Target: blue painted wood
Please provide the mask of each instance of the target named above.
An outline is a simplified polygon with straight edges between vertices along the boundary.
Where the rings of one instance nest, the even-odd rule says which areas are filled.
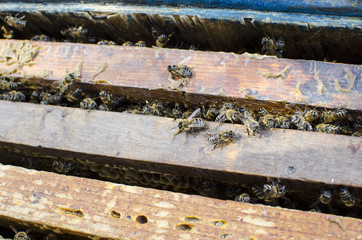
[[[46,1],[42,0],[11,0],[7,3],[13,2],[40,3],[60,3],[58,2],[67,3],[78,3],[85,2],[85,4],[93,3],[116,4],[129,4],[136,5],[159,6],[186,7],[215,8],[237,9],[241,10],[250,9],[248,10],[271,11],[282,12],[315,14],[336,15],[362,17],[362,0],[107,0],[89,0],[85,1],[75,0],[50,0]]]

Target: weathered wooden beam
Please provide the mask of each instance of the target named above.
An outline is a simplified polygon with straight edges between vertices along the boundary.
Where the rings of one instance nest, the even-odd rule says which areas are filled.
[[[212,199],[203,197],[142,188],[89,179],[80,178],[2,165],[0,163],[0,219],[4,221],[20,222],[41,231],[53,231],[61,238],[62,234],[70,233],[78,236],[113,239],[237,239],[245,238],[256,239],[289,239],[293,237],[297,239],[358,239],[362,234],[362,220],[324,214],[289,210],[273,207]]]
[[[184,169],[181,175],[198,176],[200,169],[220,172],[224,174],[214,174],[212,178],[221,178],[226,181],[238,181],[236,176],[229,179],[224,175],[249,175],[264,176],[312,182],[361,187],[360,177],[362,172],[361,159],[362,138],[291,130],[284,130],[264,131],[261,137],[247,136],[244,125],[226,124],[220,125],[214,122],[207,122],[207,130],[196,135],[185,138],[182,133],[178,135],[172,141],[172,136],[178,123],[169,118],[158,117],[115,112],[87,111],[82,109],[9,102],[1,100],[0,109],[0,142],[28,146],[41,149],[50,149],[98,156],[98,161],[104,165],[108,163],[105,157],[113,158],[112,164],[122,164],[125,159],[140,163],[139,167],[148,164],[152,165],[154,169],[169,169],[176,166]],[[238,141],[221,149],[213,149],[213,145],[207,141],[207,133],[215,133],[224,130],[236,130]]]
[[[43,70],[50,70],[54,74],[46,79],[53,80],[63,80],[65,69],[72,70],[82,61],[82,82],[89,82],[97,71],[103,66],[107,66],[103,72],[96,76],[95,80],[104,79],[110,82],[112,86],[105,86],[131,98],[147,100],[151,95],[173,101],[177,98],[190,103],[210,101],[215,101],[215,97],[228,97],[244,103],[253,103],[257,100],[279,102],[279,106],[283,106],[285,102],[294,103],[304,103],[322,107],[362,109],[362,71],[361,66],[312,61],[279,59],[275,57],[246,54],[241,55],[230,53],[192,51],[156,48],[144,48],[113,46],[104,46],[62,43],[47,43],[33,42],[32,44],[42,47],[34,60],[37,64],[23,67],[25,75],[42,77]],[[183,90],[187,93],[183,95],[178,92],[170,91],[167,68],[169,64],[185,64],[193,69],[194,75]],[[0,68],[7,69],[14,68],[13,64],[7,67],[3,62]],[[0,43],[0,49],[8,42],[3,40]],[[152,90],[145,94],[145,89]],[[278,106],[276,102],[273,106]]]

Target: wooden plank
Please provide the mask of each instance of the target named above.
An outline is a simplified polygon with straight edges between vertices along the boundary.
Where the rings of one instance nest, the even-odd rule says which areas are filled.
[[[41,226],[42,230],[52,231],[61,238],[61,234],[70,233],[80,236],[87,237],[114,239],[238,239],[246,238],[253,239],[288,239],[292,237],[298,239],[358,239],[362,237],[362,220],[317,213],[295,211],[266,206],[219,200],[202,197],[123,185],[100,181],[60,175],[52,173],[35,171],[11,166],[0,165],[0,220],[23,222],[33,228]]]
[[[231,97],[244,104],[257,100],[274,102],[276,106],[284,106],[284,102],[295,103],[307,103],[315,106],[336,108],[341,107],[352,109],[362,109],[362,69],[359,65],[338,64],[312,61],[279,59],[268,56],[251,55],[246,53],[241,55],[230,53],[193,51],[155,48],[140,48],[116,46],[104,46],[62,43],[47,43],[33,42],[32,44],[41,48],[34,60],[37,64],[23,67],[24,73],[28,76],[42,77],[43,70],[50,70],[54,74],[46,79],[53,80],[63,80],[66,68],[69,72],[82,61],[82,82],[88,82],[101,66],[106,64],[107,68],[94,79],[105,79],[113,84],[111,88],[122,95],[122,93],[131,99],[141,101],[148,100],[153,93],[160,97],[169,95],[174,97],[164,97],[171,101],[177,96],[190,103],[202,103],[206,101],[214,101],[215,97]],[[167,69],[167,65],[184,63],[193,69],[194,75],[185,88],[186,94],[181,96],[180,92],[170,91]],[[0,68],[7,69],[14,69],[13,65],[7,66],[1,62]],[[147,95],[143,92],[136,95],[134,91],[151,90]],[[133,94],[125,93],[125,89],[133,88]],[[0,47],[4,46],[8,41],[1,40]],[[209,96],[203,100],[201,96]]]
[[[42,149],[52,149],[98,156],[98,160],[104,164],[111,163],[106,157],[113,158],[112,164],[120,164],[126,159],[141,163],[138,168],[147,163],[153,165],[153,169],[172,169],[173,165],[184,169],[181,175],[201,176],[200,169],[217,172],[209,177],[229,181],[239,181],[235,175],[248,175],[265,176],[309,182],[361,187],[360,177],[362,173],[361,156],[362,139],[357,137],[278,129],[265,131],[261,137],[253,136],[248,137],[244,126],[236,124],[225,124],[221,126],[214,122],[207,122],[207,130],[196,135],[186,138],[181,134],[177,135],[172,142],[172,136],[177,124],[173,119],[167,118],[114,112],[92,111],[86,111],[81,109],[1,101],[0,108],[0,142],[29,146]],[[222,149],[213,149],[213,145],[208,143],[206,132],[214,133],[224,130],[236,130],[238,141]]]
[[[155,1],[139,0],[111,0],[106,2],[109,4],[112,3],[115,5],[120,3],[125,4],[137,5],[156,6],[189,7],[216,8],[245,9],[249,9],[267,11],[301,13],[316,14],[320,14],[349,16],[353,16],[357,17],[361,15],[362,8],[358,1],[347,1],[349,0],[333,1],[317,0],[313,1],[303,0],[292,0],[294,1],[281,0],[276,2],[264,0],[255,2],[250,0],[217,0],[212,2],[205,0],[198,1],[192,0],[183,1],[177,0],[171,0],[163,1],[159,0]],[[89,4],[104,3],[101,0],[90,0],[86,2]],[[73,0],[63,0],[62,4],[78,2]],[[46,4],[59,3],[55,0],[48,0]],[[22,2],[29,3],[30,1],[26,0],[18,1],[8,1],[9,2]]]

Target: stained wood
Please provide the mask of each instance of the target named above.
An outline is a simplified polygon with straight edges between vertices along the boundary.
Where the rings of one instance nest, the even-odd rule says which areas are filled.
[[[262,239],[289,239],[293,237],[297,239],[358,239],[362,234],[361,230],[362,220],[317,213],[295,211],[266,206],[219,200],[196,196],[123,185],[107,182],[48,173],[11,166],[0,165],[0,191],[0,219],[28,223],[30,227],[40,227],[48,232],[53,231],[60,239],[63,233],[71,233],[79,236],[112,239],[212,239],[220,238],[231,239],[251,238]],[[143,216],[147,219],[147,223],[142,224],[136,220],[138,216]],[[332,221],[339,221],[342,226]],[[77,215],[70,214],[73,210]],[[183,230],[189,226],[189,231]]]
[[[360,177],[362,172],[361,159],[362,138],[292,130],[282,130],[266,131],[260,136],[247,136],[245,126],[236,124],[225,124],[221,126],[214,122],[207,122],[207,130],[203,131],[196,135],[185,138],[182,133],[171,139],[177,125],[173,119],[116,112],[90,111],[74,108],[38,105],[27,103],[17,103],[1,101],[0,108],[0,142],[24,145],[42,149],[53,149],[77,153],[111,157],[118,160],[118,164],[122,164],[123,159],[154,164],[153,168],[178,166],[189,170],[184,171],[197,176],[197,169],[203,169],[233,174],[242,174],[273,177],[322,183],[361,187]],[[233,144],[227,146],[223,149],[213,149],[213,145],[207,141],[207,133],[215,133],[224,130],[236,130],[238,140]],[[101,156],[99,160],[103,165],[107,163]]]
[[[278,59],[274,57],[251,55],[246,53],[241,55],[230,53],[191,51],[170,49],[125,47],[119,46],[104,46],[62,43],[47,43],[33,42],[37,46],[41,46],[41,50],[34,60],[38,64],[22,67],[26,76],[41,76],[45,69],[52,71],[53,75],[46,79],[53,80],[62,80],[66,69],[71,72],[78,63],[83,62],[83,67],[81,73],[83,82],[89,82],[93,76],[104,64],[108,66],[105,71],[96,76],[95,80],[104,79],[112,83],[112,88],[130,98],[136,98],[145,100],[155,92],[162,92],[157,95],[166,95],[170,102],[177,96],[190,103],[201,102],[200,96],[209,96],[208,101],[212,101],[212,97],[229,97],[246,102],[255,100],[279,102],[279,106],[286,102],[293,103],[303,103],[324,107],[343,107],[353,109],[362,109],[362,69],[356,65],[338,64],[322,62],[298,60]],[[184,89],[187,95],[182,95],[178,92],[170,91],[168,77],[167,66],[171,64],[183,64],[187,65],[193,69],[194,75]],[[148,96],[143,93],[144,89],[153,90]],[[15,67],[0,64],[1,68],[10,69]],[[4,45],[7,41],[0,41],[0,47]],[[133,91],[139,94],[128,94]]]

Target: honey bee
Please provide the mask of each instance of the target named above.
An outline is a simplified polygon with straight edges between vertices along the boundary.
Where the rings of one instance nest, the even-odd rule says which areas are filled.
[[[22,102],[26,100],[26,98],[25,94],[22,94],[24,93],[17,91],[13,90],[7,93],[2,94],[2,96],[0,98],[1,99],[9,101],[17,101]]]
[[[330,111],[324,111],[321,115],[321,121],[324,123],[331,123],[335,121],[341,121],[346,119],[347,117],[347,110],[343,109],[338,109],[334,111],[328,110]]]
[[[128,41],[125,42],[121,45],[124,46],[134,46],[134,44],[132,42]]]
[[[309,210],[309,212],[316,212],[321,213],[322,212],[320,208],[317,206]]]
[[[311,123],[312,122],[317,121],[320,116],[320,115],[319,111],[315,110],[308,110],[310,111],[305,111],[305,113],[303,115],[306,120]]]
[[[216,198],[217,196],[217,185],[213,182],[203,179],[201,179],[198,183],[196,189],[200,195],[208,197],[212,197]]]
[[[14,36],[14,32],[15,31],[11,30],[10,31],[5,28],[5,26],[2,26],[1,29],[2,29],[4,33],[3,32],[3,37],[6,39],[12,39]]]
[[[19,84],[15,82],[12,81],[0,80],[0,89],[2,90],[6,90],[8,91],[13,90],[18,88]]]
[[[31,41],[42,41],[49,42],[50,40],[51,39],[47,36],[42,34],[43,35],[37,35],[32,38]]]
[[[310,123],[305,119],[304,114],[299,110],[301,109],[297,108],[297,112],[292,116],[291,121],[299,130],[303,130],[312,131],[313,129]]]
[[[362,130],[358,130],[356,131],[351,135],[357,137],[362,137]]]
[[[61,34],[67,37],[69,37],[74,40],[80,39],[84,39],[88,33],[88,30],[82,26],[78,26],[80,27],[71,27],[65,30],[63,30],[62,29]]]
[[[261,188],[256,186],[252,186],[252,190],[257,197],[262,200],[269,203],[274,201],[275,199],[283,197],[286,193],[286,190],[285,185],[281,185],[274,180],[270,183],[272,184],[264,184],[262,190]]]
[[[167,44],[170,39],[170,37],[175,33],[172,33],[168,35],[164,34],[162,34],[158,36],[157,35],[156,42],[156,46],[162,48]]]
[[[258,121],[260,125],[262,125],[266,126],[270,128],[273,128],[275,124],[275,120],[273,115],[269,114],[267,110],[263,108],[261,108],[260,107],[259,112],[261,116]]]
[[[168,65],[168,67],[167,68],[170,73],[172,78],[175,79],[177,77],[184,78],[188,78],[192,77],[193,74],[191,69],[188,66],[184,65]]]
[[[347,207],[351,207],[355,205],[355,201],[353,197],[347,189],[343,187],[339,190],[339,194],[342,201],[345,205]]]
[[[10,225],[10,227],[15,233],[14,240],[31,240],[31,239],[28,235],[28,234],[31,230],[32,229],[28,229],[24,232],[22,231],[18,231],[14,226]]]
[[[290,119],[288,117],[284,116],[277,116],[275,119],[275,123],[274,127],[279,128],[289,129],[290,127]]]
[[[46,105],[50,104],[51,105],[59,105],[61,103],[62,99],[62,97],[58,95],[54,95],[50,93],[49,93],[44,92],[40,94],[40,100],[41,98],[40,104]]]
[[[27,24],[25,20],[22,20],[27,16],[23,15],[25,16],[18,18],[17,16],[20,14],[16,14],[15,17],[11,16],[6,16],[5,18],[5,22],[9,25],[7,26],[13,27],[19,30],[22,30],[26,25]]]
[[[186,137],[188,132],[193,132],[191,131],[199,130],[205,128],[206,124],[204,120],[200,118],[194,118],[200,114],[200,108],[198,108],[186,119],[182,120],[178,123],[178,127],[177,131],[173,134],[173,140],[175,136],[181,132],[184,132]]]
[[[39,103],[40,99],[40,95],[41,95],[38,90],[34,90],[31,95],[30,98],[30,102],[35,103]]]
[[[202,113],[203,111],[203,116],[205,119],[214,121],[219,113],[219,110],[217,108],[213,107],[208,108],[207,112],[204,106],[201,108],[203,109]]]
[[[97,44],[98,45],[116,45],[116,43],[112,41],[104,40],[100,40],[102,41],[98,41]]]
[[[226,144],[233,142],[236,138],[236,134],[232,131],[224,131],[222,132],[221,132],[213,134],[208,134],[209,136],[208,141],[214,144],[214,149],[218,147],[219,146],[221,146],[221,148]]]
[[[242,110],[244,114],[244,115],[241,119],[243,123],[246,127],[248,135],[254,135],[260,131],[260,127],[259,123],[255,120],[250,112],[244,109]]]
[[[164,107],[162,103],[155,102],[153,103],[152,104],[147,101],[146,100],[146,104],[143,108],[142,114],[147,114],[157,116],[161,116],[162,114],[161,110]]]
[[[139,41],[135,43],[134,46],[139,47],[146,47],[146,42],[144,41]]]
[[[323,191],[322,191],[321,195],[320,193],[319,199],[321,203],[326,205],[330,203],[332,199],[332,194],[330,190],[325,190]]]
[[[280,38],[276,41],[273,36],[273,38],[267,37],[263,37],[261,41],[262,47],[262,54],[278,56],[276,57],[280,58],[282,57],[282,53],[285,46],[284,40],[283,42],[281,38]]]
[[[74,167],[71,163],[67,163],[63,161],[59,160],[54,160],[52,163],[52,168],[58,172],[61,173],[68,173],[72,171],[73,169],[74,171]]]
[[[73,87],[74,83],[79,81],[81,80],[77,78],[74,73],[67,73],[63,80],[59,82],[55,82],[51,85],[54,87],[56,83],[57,85],[56,90],[58,91],[60,96],[67,92]]]
[[[250,203],[251,201],[250,195],[247,193],[243,193],[241,194],[237,196],[236,196],[234,200],[239,202]]]
[[[113,96],[113,95],[105,91],[100,91],[99,96],[100,98],[103,103],[108,105],[109,106],[114,106],[118,104],[120,100],[120,98],[116,99]]]
[[[323,124],[318,124],[316,127],[316,131],[330,134],[339,134],[344,132],[344,131],[339,125],[333,124],[327,124],[321,123]]]
[[[101,104],[98,109],[102,111],[110,111],[110,109],[107,104]]]
[[[237,122],[241,122],[242,120],[242,116],[240,112],[234,109],[234,108],[233,104],[229,103],[225,103],[219,111],[219,114],[216,116],[215,121],[220,123],[228,121],[233,122],[231,123]]]
[[[98,105],[97,104],[93,99],[89,98],[85,98],[84,100],[80,102],[80,106],[82,109],[86,109],[93,110],[98,108]]]
[[[80,98],[84,95],[83,90],[84,89],[78,88],[77,89],[73,91],[68,93],[66,96],[67,101],[71,102],[71,103],[80,101]]]

